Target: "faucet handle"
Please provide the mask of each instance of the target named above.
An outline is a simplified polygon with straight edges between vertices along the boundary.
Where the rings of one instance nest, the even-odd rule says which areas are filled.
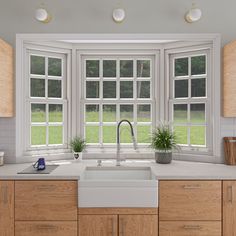
[[[102,166],[102,160],[100,159],[98,160],[97,161],[97,166]]]

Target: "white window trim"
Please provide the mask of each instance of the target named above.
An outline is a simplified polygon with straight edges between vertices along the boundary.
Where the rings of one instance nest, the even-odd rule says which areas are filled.
[[[75,62],[76,54],[76,49],[81,48],[85,45],[98,44],[99,46],[94,47],[98,49],[101,46],[107,45],[108,48],[113,43],[117,44],[117,49],[119,49],[119,44],[129,43],[128,48],[137,48],[137,44],[146,45],[143,47],[152,49],[154,44],[160,42],[160,40],[169,40],[173,42],[173,45],[175,40],[184,41],[191,45],[192,44],[200,45],[204,41],[212,44],[212,54],[214,55],[212,58],[212,63],[213,67],[212,76],[215,80],[213,91],[214,102],[213,107],[214,120],[213,124],[214,128],[213,146],[213,156],[186,155],[186,159],[190,160],[219,163],[222,162],[220,155],[220,146],[221,142],[220,137],[220,95],[220,58],[221,42],[219,34],[18,34],[16,37],[16,113],[16,155],[17,161],[24,161],[23,154],[22,138],[24,138],[24,135],[22,131],[23,109],[22,90],[23,92],[23,81],[24,77],[22,67],[23,69],[24,45],[25,43],[38,41],[39,44],[57,40],[75,40],[79,45],[71,45],[72,51],[69,49],[67,44],[63,45],[61,41],[58,45],[59,51],[65,51],[70,54],[70,50],[73,61],[71,66],[72,70],[71,75],[73,84],[77,87],[69,85],[67,89],[71,89],[71,95],[73,99],[71,102],[71,106],[68,106],[71,122],[71,136],[74,136],[79,128],[74,125],[79,118],[78,113],[74,114],[76,105],[74,98],[79,95],[77,82],[75,83],[76,77],[76,66]],[[166,106],[160,106],[161,115],[160,119],[165,119],[167,111],[163,108]],[[163,58],[165,52],[164,48],[160,48],[161,52],[161,60],[160,65],[161,67],[165,65]],[[164,71],[160,71],[160,85],[165,84]],[[175,157],[178,158],[185,159],[185,154],[180,154]],[[45,43],[56,49],[55,43]],[[165,104],[166,102],[161,96],[160,100],[160,104]],[[56,158],[60,157],[65,158],[65,154],[53,156]],[[146,153],[140,153],[140,157],[146,157]],[[98,154],[93,156],[98,159]],[[167,48],[176,48],[175,46],[171,47]],[[28,160],[32,160],[32,156]],[[154,157],[152,155],[148,157]]]

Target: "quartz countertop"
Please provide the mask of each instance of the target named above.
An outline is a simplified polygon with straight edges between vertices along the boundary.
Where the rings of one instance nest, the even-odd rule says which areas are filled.
[[[139,166],[151,167],[153,173],[156,177],[157,180],[167,180],[198,179],[219,180],[236,179],[236,166],[229,166],[221,164],[217,164],[194,162],[174,161],[170,164],[157,164],[153,161],[141,160],[127,160],[126,162],[122,162],[122,166]],[[31,163],[19,164],[6,164],[0,167],[0,179],[40,179],[58,179],[79,180],[84,171],[87,166],[96,166],[97,162],[94,160],[85,160],[80,162],[73,160],[66,160],[62,161],[57,161],[47,163],[49,164],[60,164],[57,168],[49,174],[16,174],[31,165]],[[115,166],[115,160],[111,161],[107,160],[102,163],[103,166]]]

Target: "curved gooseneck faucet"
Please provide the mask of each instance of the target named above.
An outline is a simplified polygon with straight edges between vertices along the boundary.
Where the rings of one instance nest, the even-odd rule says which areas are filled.
[[[136,150],[137,148],[136,141],[135,139],[133,127],[130,121],[126,119],[124,119],[120,121],[117,126],[117,153],[116,166],[120,166],[121,161],[120,154],[120,127],[123,122],[127,122],[128,123],[130,127],[131,135],[133,143],[134,149]]]

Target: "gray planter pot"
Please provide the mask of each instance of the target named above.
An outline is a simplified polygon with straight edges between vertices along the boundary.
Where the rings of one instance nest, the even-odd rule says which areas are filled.
[[[172,159],[172,150],[163,151],[161,150],[159,151],[158,149],[155,153],[155,159],[156,163],[163,164],[167,164],[171,163]]]

